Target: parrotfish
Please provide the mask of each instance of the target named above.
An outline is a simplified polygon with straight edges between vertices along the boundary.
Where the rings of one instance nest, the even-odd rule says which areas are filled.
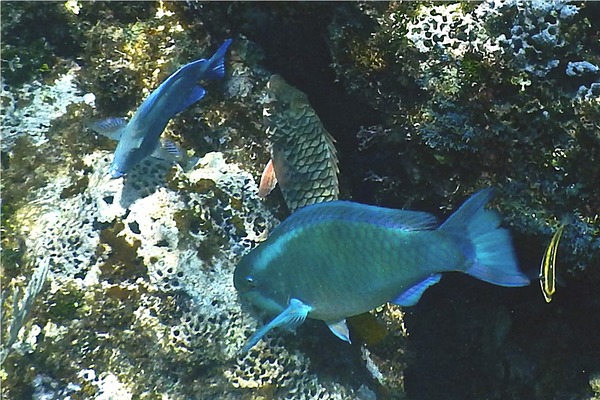
[[[310,105],[306,94],[288,84],[279,75],[273,75],[267,84],[265,105],[263,112],[267,126],[267,133],[271,142],[271,159],[265,168],[261,178],[259,193],[260,197],[266,197],[274,187],[278,183],[290,212],[314,203],[337,200],[339,192],[338,173],[338,162],[333,138],[325,128],[314,110]]]
[[[143,101],[128,123],[123,118],[111,118],[92,124],[91,128],[98,132],[114,139],[119,140],[109,172],[111,178],[117,178],[123,176],[135,165],[148,156],[152,155],[161,158],[167,158],[171,154],[175,159],[179,157],[180,150],[171,142],[159,139],[170,119],[203,98],[206,92],[197,82],[202,79],[215,79],[222,78],[225,72],[224,63],[225,54],[232,40],[228,38],[209,60],[200,59],[187,64],[171,75]]]
[[[269,238],[243,257],[234,271],[234,284],[241,298],[276,317],[252,336],[243,350],[251,349],[268,331],[276,327],[292,328],[302,323],[307,317],[325,321],[333,333],[340,339],[351,342],[345,319],[371,310],[387,302],[408,306],[416,304],[425,290],[439,281],[443,271],[459,271],[495,285],[513,287],[529,285],[529,279],[519,270],[509,232],[501,227],[499,213],[483,208],[492,199],[492,189],[485,189],[472,196],[438,228],[434,215],[423,212],[391,209],[345,201],[325,202],[307,206],[294,213],[277,227]]]

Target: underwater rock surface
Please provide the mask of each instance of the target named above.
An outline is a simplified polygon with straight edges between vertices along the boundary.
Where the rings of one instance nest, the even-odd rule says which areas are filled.
[[[600,321],[600,185],[600,29],[598,4],[584,2],[491,0],[478,3],[439,2],[316,3],[116,2],[2,3],[2,278],[1,384],[5,398],[342,399],[600,399]],[[303,93],[334,141],[339,161],[340,199],[449,215],[471,192],[490,185],[500,188],[496,204],[513,234],[522,268],[536,274],[545,247],[564,216],[570,217],[558,251],[559,286],[553,302],[546,305],[537,285],[508,291],[452,274],[430,289],[416,307],[403,309],[388,305],[348,321],[354,344],[341,343],[320,323],[308,320],[295,334],[276,330],[245,356],[238,352],[263,319],[239,300],[231,279],[238,258],[258,243],[288,214],[282,195],[275,193],[265,201],[258,198],[257,180],[269,158],[268,122],[262,114],[268,81],[275,73]],[[160,82],[184,63],[210,54],[228,37],[234,38],[223,83],[210,83],[206,99],[175,117],[162,135],[172,138],[197,162],[188,170],[150,157],[121,181],[106,176],[115,144],[85,128],[90,119],[129,115]]]

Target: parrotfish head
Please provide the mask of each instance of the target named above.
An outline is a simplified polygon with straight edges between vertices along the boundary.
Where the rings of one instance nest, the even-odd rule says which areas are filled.
[[[240,262],[237,266],[234,272],[234,286],[238,292],[242,295],[255,289],[255,282],[253,274],[251,270],[251,264],[248,259],[249,259],[250,253],[242,258]]]
[[[273,314],[281,312],[285,307],[279,304],[269,296],[269,279],[262,273],[265,269],[257,267],[256,248],[255,251],[251,252],[243,257],[237,266],[234,272],[234,286],[242,299],[267,312]]]

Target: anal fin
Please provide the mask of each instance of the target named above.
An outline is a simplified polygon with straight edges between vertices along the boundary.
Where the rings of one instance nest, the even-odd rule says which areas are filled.
[[[392,303],[403,306],[412,306],[417,304],[425,290],[431,286],[439,282],[441,278],[441,274],[435,274],[428,277],[424,280],[414,285],[400,294],[398,297],[391,301]]]
[[[349,335],[349,330],[346,323],[345,319],[335,322],[327,322],[327,324],[332,333],[333,333],[340,339],[345,341],[349,343],[351,343]]]
[[[172,141],[168,139],[161,139],[158,145],[150,156],[167,161],[179,161],[184,157],[185,153],[177,144]]]

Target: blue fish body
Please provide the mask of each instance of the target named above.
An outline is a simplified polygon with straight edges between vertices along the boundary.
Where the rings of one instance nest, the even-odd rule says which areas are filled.
[[[187,64],[171,75],[144,100],[128,123],[115,119],[109,119],[92,127],[101,133],[111,130],[116,131],[110,135],[119,140],[110,169],[109,173],[112,178],[117,178],[122,176],[143,159],[157,151],[160,137],[170,119],[204,97],[206,90],[197,84],[200,79],[216,79],[224,77],[224,56],[231,42],[231,39],[225,41],[209,60],[201,59]]]
[[[278,326],[295,326],[307,317],[324,320],[338,337],[350,341],[344,318],[369,311],[387,302],[408,306],[416,303],[427,288],[439,281],[442,271],[461,271],[488,282],[503,286],[525,286],[530,281],[519,271],[508,231],[499,227],[500,219],[496,212],[484,209],[492,194],[491,190],[484,190],[474,195],[439,228],[433,215],[420,212],[390,209],[342,201],[320,203],[300,209],[277,227],[268,239],[241,259],[234,273],[234,284],[241,296],[267,312],[278,316],[250,339],[246,349],[255,345],[267,331]]]

